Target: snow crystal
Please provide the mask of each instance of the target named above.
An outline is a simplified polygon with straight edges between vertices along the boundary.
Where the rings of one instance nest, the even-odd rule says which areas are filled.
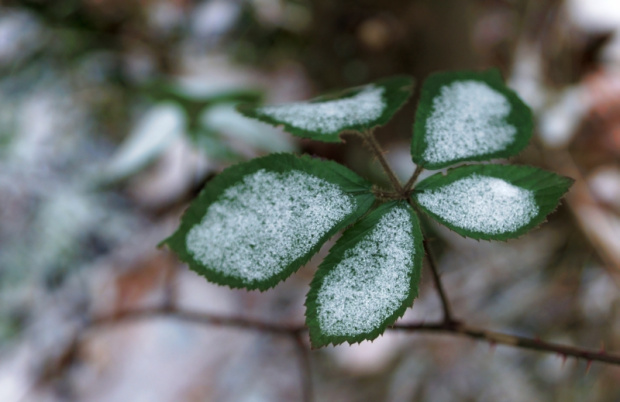
[[[517,131],[515,127],[507,123],[504,119],[510,114],[511,106],[504,95],[482,82],[471,80],[456,82],[442,87],[439,95],[434,98],[432,113],[426,121],[426,138],[428,144],[423,156],[426,161],[433,163],[440,163],[468,157],[491,153],[505,149],[514,141]]]
[[[334,184],[300,171],[282,173],[272,172],[262,169],[245,177],[243,181],[229,188],[210,206],[201,222],[190,230],[186,239],[188,249],[195,259],[211,269],[227,276],[235,277],[248,282],[265,280],[279,273],[295,260],[308,253],[321,237],[354,210],[356,203],[355,199],[342,191]]]
[[[413,241],[411,217],[404,207],[397,207],[382,217],[374,229],[353,248],[345,252],[343,260],[330,272],[325,277],[317,297],[317,309],[319,324],[324,333],[334,336],[350,336],[369,332],[377,328],[402,305],[410,289],[413,261],[415,250]]]
[[[529,223],[538,213],[539,209],[535,201],[533,192],[529,190],[513,185],[501,179],[473,174],[472,176],[460,179],[441,188],[421,192],[417,197],[420,204],[454,226],[475,232],[495,235],[514,231]]]
[[[327,134],[337,132],[349,126],[369,123],[380,117],[386,106],[382,96],[384,91],[384,87],[377,87],[370,85],[357,94],[348,98],[314,103],[302,102],[258,108],[258,113],[288,124],[300,129]]]

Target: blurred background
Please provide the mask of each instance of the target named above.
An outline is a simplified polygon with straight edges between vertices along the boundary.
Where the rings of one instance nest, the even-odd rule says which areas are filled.
[[[393,74],[410,74],[419,82],[435,70],[499,68],[510,85],[528,102],[537,117],[534,141],[514,162],[539,166],[578,180],[548,224],[515,241],[496,243],[468,241],[436,225],[434,246],[445,285],[458,317],[473,325],[593,349],[620,350],[620,4],[617,0],[339,0],[1,0],[0,5],[0,401],[301,401],[303,369],[291,338],[220,326],[197,326],[163,318],[90,327],[91,318],[170,302],[182,308],[280,323],[303,324],[305,295],[321,255],[282,284],[267,292],[233,290],[209,284],[156,245],[175,230],[183,210],[208,180],[228,165],[271,152],[304,152],[336,160],[379,184],[386,179],[359,141],[347,136],[347,144],[322,144],[298,139],[235,113],[237,102],[282,102],[306,99],[329,90],[361,84]],[[325,401],[620,401],[620,367],[581,361],[441,335],[389,332],[371,343],[326,348],[309,352],[315,400]],[[405,180],[413,171],[409,147],[416,95],[389,125],[376,132],[394,168]],[[420,297],[401,321],[440,319],[442,308],[426,271]]]

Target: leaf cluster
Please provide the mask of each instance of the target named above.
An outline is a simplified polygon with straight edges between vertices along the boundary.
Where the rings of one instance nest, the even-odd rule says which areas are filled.
[[[440,169],[464,162],[479,162],[516,155],[528,144],[533,126],[531,110],[503,82],[497,70],[480,72],[442,72],[430,76],[423,85],[413,130],[411,155],[418,168],[405,186],[396,181],[387,163],[383,164],[395,188],[378,196],[370,183],[340,164],[304,156],[274,154],[230,167],[208,183],[186,212],[177,231],[163,242],[173,249],[191,268],[213,282],[223,285],[264,290],[274,286],[306,263],[331,236],[344,229],[344,233],[321,264],[311,284],[306,303],[306,316],[313,347],[374,339],[399,318],[417,297],[424,251],[419,214],[424,213],[457,233],[474,239],[505,240],[520,236],[543,222],[569,188],[573,180],[534,167],[496,164],[474,164],[457,167],[415,182],[422,169]],[[343,133],[359,135],[377,149],[375,157],[383,157],[373,136],[373,129],[387,123],[412,94],[413,78],[399,76],[316,98],[307,102],[270,106],[245,105],[238,108],[245,115],[275,126],[282,126],[292,135],[327,142],[339,142]],[[240,255],[248,257],[253,266],[242,270],[236,265]]]

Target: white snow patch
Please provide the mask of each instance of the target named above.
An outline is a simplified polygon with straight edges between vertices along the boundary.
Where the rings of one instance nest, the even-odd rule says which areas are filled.
[[[473,174],[472,176],[460,179],[441,188],[421,192],[417,197],[420,204],[443,219],[457,227],[476,232],[495,235],[514,231],[529,223],[538,213],[539,209],[535,201],[533,192],[529,190],[516,186],[504,180],[497,178]]]
[[[220,105],[214,105],[206,109],[202,114],[200,118],[201,124],[206,127],[216,131],[225,136],[233,140],[237,140],[255,147],[273,152],[293,152],[295,148],[292,143],[290,136],[271,126],[245,116],[238,112],[233,104],[222,104]]]
[[[325,277],[317,297],[317,313],[320,326],[324,333],[334,336],[350,336],[368,332],[378,328],[391,315],[400,307],[406,298],[410,289],[414,252],[415,254],[411,217],[404,207],[397,207],[382,217],[374,229],[353,248],[345,252],[343,260]]]
[[[510,114],[511,106],[505,96],[484,83],[472,80],[455,82],[442,87],[439,95],[433,99],[433,110],[426,122],[426,136],[428,145],[423,156],[427,162],[438,163],[495,152],[505,149],[514,141],[517,130],[514,126],[507,123],[504,119]]]
[[[293,171],[284,173],[272,172],[262,169],[245,177],[240,183],[228,188],[208,209],[201,222],[190,230],[186,239],[188,249],[195,259],[211,269],[224,275],[238,278],[248,282],[265,280],[279,273],[295,260],[309,252],[322,236],[353,211],[356,206],[355,199],[341,190],[334,184],[300,171]]]
[[[382,96],[385,88],[369,85],[359,93],[349,98],[314,103],[302,102],[280,105],[263,107],[256,110],[261,114],[291,125],[297,128],[324,134],[338,132],[346,127],[368,123],[380,117],[386,106]]]
[[[119,147],[110,161],[105,168],[103,173],[106,178],[117,178],[129,175],[143,167],[153,159],[161,154],[177,140],[182,137],[185,123],[185,117],[183,111],[175,104],[165,102],[152,107],[137,123],[130,134]]]

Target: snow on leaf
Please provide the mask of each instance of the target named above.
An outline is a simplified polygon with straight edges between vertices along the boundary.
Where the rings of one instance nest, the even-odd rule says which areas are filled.
[[[440,163],[500,151],[514,141],[514,137],[517,131],[515,127],[505,122],[504,118],[510,113],[511,107],[509,103],[502,94],[494,90],[485,83],[469,80],[456,82],[442,87],[440,95],[433,100],[433,112],[426,121],[427,139],[429,144],[423,154],[424,159],[432,163]]]
[[[408,206],[403,202],[384,204],[357,224],[343,235],[319,269],[308,296],[308,323],[313,344],[318,347],[329,343],[354,342],[366,339],[373,339],[398,318],[412,302],[417,293],[423,249],[421,244],[422,238],[416,217]]]
[[[487,233],[495,235],[514,231],[526,225],[538,212],[538,207],[535,202],[533,192],[513,185],[502,179],[474,174],[472,176],[460,179],[444,187],[419,193],[417,197],[420,204],[446,221],[454,225],[470,231]]]
[[[181,227],[165,242],[193,269],[211,281],[229,286],[263,290],[273,286],[304,264],[320,247],[334,233],[358,219],[372,204],[374,200],[369,184],[339,164],[286,154],[275,154],[231,167],[210,181],[182,218]]]
[[[414,128],[414,139],[412,143],[412,153],[414,160],[429,168],[442,168],[463,160],[486,160],[495,157],[505,157],[516,154],[527,144],[531,135],[531,114],[523,102],[510,90],[504,84],[496,71],[492,70],[484,73],[463,72],[453,73],[439,73],[430,77],[424,85]]]
[[[349,126],[366,124],[378,118],[382,113],[386,105],[382,97],[385,88],[369,85],[357,94],[348,98],[315,103],[301,102],[282,105],[262,107],[258,109],[258,113],[289,124],[297,128],[322,134],[327,134],[340,131]]]
[[[409,97],[413,86],[412,79],[404,76],[397,76],[378,81],[361,87],[350,88],[340,92],[316,98],[309,101],[261,107],[241,106],[239,111],[248,116],[276,126],[283,125],[287,131],[297,136],[327,142],[341,142],[339,135],[345,131],[360,132],[387,123]]]
[[[355,198],[339,189],[336,185],[300,171],[282,173],[270,172],[263,169],[245,177],[242,182],[230,187],[210,206],[201,222],[190,230],[187,236],[187,248],[196,260],[216,271],[248,282],[263,281],[278,274],[290,264],[310,251],[325,233],[352,212],[356,206]]]
[[[446,175],[439,173],[426,179],[417,185],[414,192],[414,199],[425,212],[461,235],[479,239],[489,239],[504,240],[517,237],[541,223],[549,213],[555,209],[561,197],[569,188],[572,180],[530,166],[494,165],[471,165],[450,170]]]
[[[272,152],[292,152],[295,148],[290,137],[275,128],[271,127],[253,119],[248,118],[237,111],[234,104],[222,104],[218,105],[213,105],[203,112],[200,118],[201,125],[207,129],[217,132],[225,137],[247,144],[260,149]]]

